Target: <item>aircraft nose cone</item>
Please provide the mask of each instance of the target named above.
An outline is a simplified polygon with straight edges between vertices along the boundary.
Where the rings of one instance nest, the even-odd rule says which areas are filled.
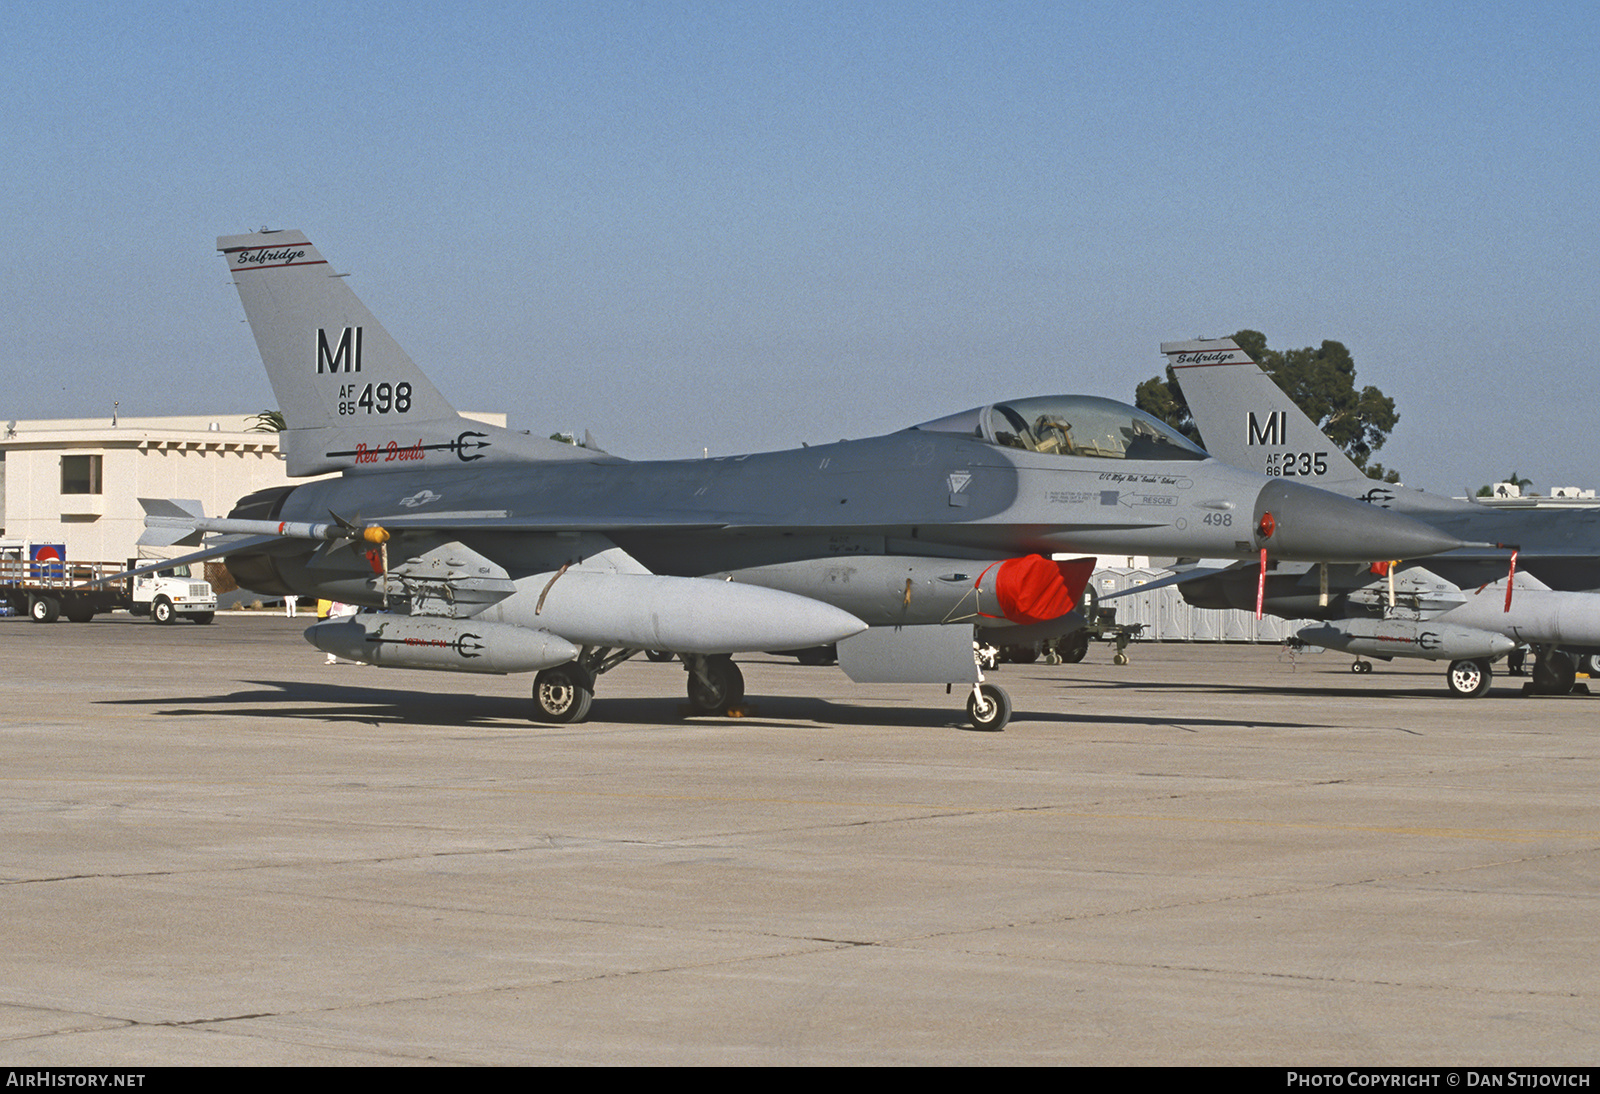
[[[1357,563],[1423,557],[1462,546],[1462,541],[1437,529],[1370,504],[1297,483],[1279,481],[1268,484],[1259,492],[1254,511],[1253,542],[1257,549],[1265,547],[1271,556],[1288,560]]]

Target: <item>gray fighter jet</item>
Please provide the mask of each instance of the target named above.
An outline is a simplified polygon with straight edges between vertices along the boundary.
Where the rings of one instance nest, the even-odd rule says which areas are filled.
[[[739,706],[744,681],[730,654],[837,644],[839,664],[856,681],[924,681],[969,686],[972,724],[995,730],[1010,717],[1004,690],[983,682],[974,654],[974,633],[996,643],[1032,642],[1080,627],[1079,602],[1094,559],[1053,560],[1101,551],[1341,561],[1420,556],[1459,545],[1452,535],[1301,484],[1230,469],[1151,417],[1118,402],[1085,396],[1043,396],[994,403],[877,438],[731,458],[639,462],[481,424],[458,414],[299,231],[281,231],[219,238],[288,428],[283,438],[290,475],[338,475],[249,495],[225,519],[207,519],[192,503],[148,502],[146,543],[197,545],[207,533],[223,537],[188,560],[222,554],[240,585],[264,592],[313,595],[382,610],[314,625],[306,635],[319,648],[371,664],[485,673],[533,671],[536,718],[578,722],[588,713],[596,677],[641,650],[675,652],[686,666],[690,707],[707,714]]]
[[[1236,466],[1319,487],[1422,521],[1462,540],[1501,544],[1501,548],[1465,547],[1429,559],[1427,564],[1392,568],[1279,566],[1268,578],[1262,609],[1283,617],[1321,620],[1298,633],[1306,642],[1357,654],[1356,671],[1371,671],[1359,657],[1411,657],[1450,662],[1446,683],[1456,696],[1479,696],[1490,688],[1493,662],[1523,643],[1534,648],[1533,682],[1540,693],[1570,692],[1576,675],[1572,656],[1600,649],[1600,645],[1600,510],[1504,510],[1440,497],[1369,479],[1230,338],[1163,344],[1208,452]],[[1183,583],[1184,598],[1199,607],[1249,607],[1258,599],[1258,574],[1228,567]],[[1515,549],[1517,573],[1507,565]]]

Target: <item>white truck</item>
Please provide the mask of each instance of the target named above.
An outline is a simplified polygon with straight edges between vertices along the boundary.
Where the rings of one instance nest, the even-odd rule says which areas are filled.
[[[64,561],[56,554],[36,552],[31,542],[0,541],[0,600],[14,615],[26,612],[35,623],[51,623],[64,616],[71,622],[87,622],[97,614],[120,608],[166,625],[182,617],[204,625],[213,622],[217,601],[209,582],[193,578],[188,566],[164,567],[150,574],[100,584],[105,578],[143,567],[161,564],[157,559],[128,559],[125,564]]]

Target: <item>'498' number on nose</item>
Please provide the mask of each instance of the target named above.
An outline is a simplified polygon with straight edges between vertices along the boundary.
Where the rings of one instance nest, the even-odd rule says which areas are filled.
[[[410,411],[412,402],[412,386],[406,382],[392,384],[385,382],[376,384],[368,384],[358,390],[357,385],[345,385],[341,387],[338,413],[342,416],[362,414],[405,414]]]

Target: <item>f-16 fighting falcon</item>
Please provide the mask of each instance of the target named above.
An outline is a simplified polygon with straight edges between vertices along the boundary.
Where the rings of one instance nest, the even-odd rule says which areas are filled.
[[[1004,400],[870,439],[728,458],[640,462],[478,423],[457,413],[300,231],[277,231],[219,238],[288,429],[282,436],[290,476],[337,476],[248,495],[225,519],[207,519],[193,503],[148,501],[146,543],[199,545],[207,534],[221,537],[185,561],[220,555],[243,588],[337,599],[374,610],[309,628],[315,646],[369,664],[483,673],[534,672],[534,716],[541,721],[578,722],[589,712],[597,677],[641,650],[673,652],[685,665],[690,708],[706,714],[739,707],[745,685],[731,654],[837,644],[839,665],[853,680],[962,684],[974,726],[999,730],[1011,715],[1005,691],[984,681],[974,656],[974,636],[1005,644],[1053,638],[1082,626],[1080,600],[1097,551],[1361,563],[1426,555],[1459,545],[1455,537],[1353,500],[1226,466],[1146,414],[1103,397],[1049,396]]]
[[[1475,698],[1491,687],[1493,662],[1525,642],[1535,650],[1534,691],[1560,695],[1574,688],[1574,656],[1600,651],[1600,552],[1600,511],[1507,510],[1435,496],[1369,479],[1230,338],[1162,344],[1208,451],[1236,466],[1318,486],[1434,526],[1444,533],[1501,547],[1469,547],[1375,574],[1365,567],[1320,568],[1286,565],[1269,575],[1262,604],[1273,615],[1321,621],[1298,632],[1303,641],[1356,654],[1355,670],[1371,671],[1361,656],[1419,658],[1449,662],[1445,678],[1452,695]],[[1257,575],[1231,568],[1183,583],[1184,598],[1201,607],[1243,607],[1258,594]],[[1514,574],[1506,565],[1511,549],[1517,550]]]

